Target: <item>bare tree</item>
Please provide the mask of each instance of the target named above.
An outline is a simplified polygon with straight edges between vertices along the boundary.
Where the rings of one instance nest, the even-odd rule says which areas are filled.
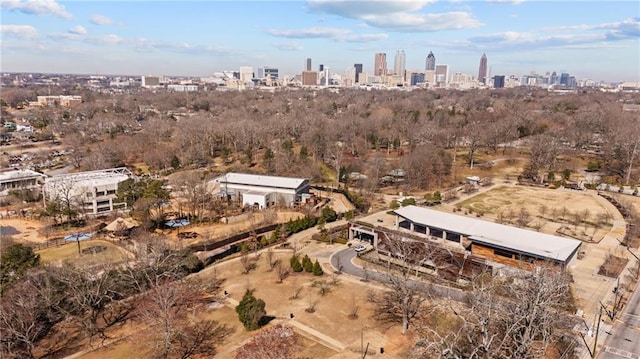
[[[277,260],[272,263],[276,264],[274,265],[276,272],[278,281],[276,282],[278,283],[282,283],[289,273],[288,267],[287,266],[283,264],[281,260]]]
[[[519,272],[508,278],[490,278],[486,274],[476,278],[467,306],[453,305],[437,308],[438,318],[448,318],[435,323],[423,322],[419,329],[424,345],[414,349],[414,356],[434,355],[447,358],[537,358],[542,357],[569,313],[564,312],[570,280],[566,274],[556,268],[542,267],[534,272]]]
[[[427,284],[413,280],[413,275],[418,274],[423,264],[431,264],[435,262],[435,251],[425,242],[396,238],[387,235],[379,240],[379,252],[387,256],[388,264],[388,274],[384,284],[388,289],[381,294],[370,292],[367,299],[375,305],[375,315],[380,320],[401,322],[403,334],[407,333],[411,321],[418,313],[422,305],[428,298],[431,287]]]
[[[236,352],[235,359],[290,359],[297,358],[296,354],[299,352],[300,341],[298,335],[289,327],[280,324],[273,327],[264,329],[256,335],[247,343],[239,347]]]
[[[146,293],[143,304],[139,306],[140,315],[153,329],[149,343],[157,357],[166,358],[172,357],[187,358],[204,355],[210,356],[215,354],[215,347],[225,339],[232,331],[225,325],[221,325],[214,321],[207,320],[199,321],[188,316],[189,311],[187,309],[203,301],[203,291],[199,286],[199,282],[177,281],[155,287]],[[207,292],[213,289],[207,288]]]

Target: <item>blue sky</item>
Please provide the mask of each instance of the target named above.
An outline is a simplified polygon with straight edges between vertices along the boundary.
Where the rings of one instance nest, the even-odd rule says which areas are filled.
[[[548,71],[568,72],[580,79],[587,78],[610,81],[640,81],[640,1],[556,1],[498,0],[476,1],[454,0],[440,1],[430,0],[354,1],[332,0],[284,1],[106,1],[1,0],[1,71],[107,74],[207,76],[217,71],[237,69],[241,66],[273,66],[279,68],[281,74],[297,74],[304,69],[306,58],[312,58],[314,70],[321,63],[340,74],[355,63],[363,63],[365,72],[372,72],[375,52],[385,52],[391,69],[396,50],[405,50],[406,68],[424,70],[426,54],[433,50],[437,64],[449,64],[451,72],[469,73],[477,77],[480,56],[486,52],[492,75],[523,75],[533,71],[544,74]]]

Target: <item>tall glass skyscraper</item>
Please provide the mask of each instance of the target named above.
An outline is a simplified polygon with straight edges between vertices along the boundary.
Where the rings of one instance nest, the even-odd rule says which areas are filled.
[[[435,70],[435,62],[436,60],[434,54],[430,51],[426,59],[426,66],[425,70],[427,71],[431,70]]]
[[[485,53],[484,52],[480,60],[480,62],[478,76],[478,81],[484,84],[486,84],[487,70],[487,58]]]
[[[394,61],[394,75],[398,76],[402,76],[404,78],[406,62],[406,58],[404,50],[398,50],[396,53]]]

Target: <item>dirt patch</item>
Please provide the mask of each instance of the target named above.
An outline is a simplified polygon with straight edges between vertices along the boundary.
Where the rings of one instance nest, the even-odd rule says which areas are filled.
[[[605,261],[600,267],[598,274],[613,278],[617,278],[622,272],[626,266],[629,260],[628,258],[624,258],[615,256],[609,256]]]

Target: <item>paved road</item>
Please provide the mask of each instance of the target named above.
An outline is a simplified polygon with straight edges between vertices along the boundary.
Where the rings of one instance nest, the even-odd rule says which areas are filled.
[[[341,268],[341,272],[361,278],[365,278],[382,283],[389,283],[389,274],[370,270],[366,271],[360,267],[353,264],[352,260],[356,255],[354,248],[347,248],[334,253],[331,257],[331,263],[334,268],[339,269]],[[459,289],[436,284],[428,283],[420,281],[408,280],[412,284],[420,287],[426,291],[438,296],[448,298],[460,302],[465,302],[467,298],[467,293]]]
[[[599,353],[598,358],[603,359],[627,358],[634,359],[640,358],[640,290],[638,285],[635,291],[627,303],[625,309],[616,321],[611,331]]]

